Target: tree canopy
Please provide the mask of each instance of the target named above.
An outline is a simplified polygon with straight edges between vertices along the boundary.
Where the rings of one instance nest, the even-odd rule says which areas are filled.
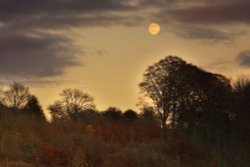
[[[130,109],[126,110],[123,114],[124,119],[129,121],[136,120],[138,118],[138,114],[134,111]]]
[[[108,107],[104,112],[103,110],[102,115],[107,118],[113,120],[120,120],[122,117],[122,112],[119,108],[115,107]]]
[[[224,105],[229,95],[231,88],[229,80],[224,76],[207,72],[193,65],[186,62],[180,58],[175,56],[167,56],[167,57],[148,67],[144,75],[143,81],[139,85],[143,94],[151,100],[153,107],[157,112],[162,124],[163,128],[165,128],[168,121],[172,128],[187,126],[205,126],[206,123],[211,125],[211,121],[216,120],[215,117],[219,115],[226,119],[226,109]]]
[[[40,105],[39,101],[37,97],[33,95],[31,95],[26,105],[23,109],[23,112],[30,114],[30,115],[35,116],[41,118],[45,120],[45,116],[41,105]]]

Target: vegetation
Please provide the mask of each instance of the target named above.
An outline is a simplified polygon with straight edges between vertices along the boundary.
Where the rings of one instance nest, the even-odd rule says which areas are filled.
[[[130,109],[123,111],[115,107],[110,107],[103,111],[97,111],[94,104],[94,98],[78,89],[64,89],[60,95],[61,99],[48,107],[53,117],[51,122],[46,121],[38,99],[30,93],[28,88],[19,83],[11,84],[8,89],[2,89],[0,107],[0,166],[13,166],[27,167],[31,166],[48,167],[110,167],[114,166],[125,167],[129,166],[136,167],[243,167],[249,166],[250,148],[250,79],[246,76],[239,77],[237,81],[232,83],[225,77],[219,74],[210,73],[175,56],[169,56],[148,67],[139,86],[145,99],[140,114]]]
[[[29,88],[19,83],[14,83],[8,86],[10,87],[6,90],[2,90],[1,93],[2,98],[1,102],[6,106],[13,109],[18,110],[23,109],[27,104],[31,96],[30,91],[29,93]]]
[[[59,95],[63,98],[62,99],[55,102],[54,103],[54,104],[49,106],[48,108],[53,118],[54,119],[67,119],[76,120],[79,114],[85,110],[91,109],[95,109],[94,100],[91,96],[78,89],[66,89],[62,91],[63,92]]]

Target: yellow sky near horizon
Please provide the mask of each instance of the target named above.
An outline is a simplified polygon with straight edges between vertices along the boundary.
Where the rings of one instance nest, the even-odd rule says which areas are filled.
[[[176,55],[191,63],[210,71],[223,74],[230,78],[235,77],[240,74],[250,72],[249,69],[235,66],[235,56],[242,50],[246,50],[244,40],[246,40],[246,36],[233,43],[220,43],[194,40],[182,39],[162,28],[161,32],[157,35],[153,36],[148,33],[147,25],[139,27],[127,27],[115,26],[103,28],[85,28],[75,30],[74,34],[82,34],[73,38],[74,45],[78,47],[80,59],[84,65],[79,67],[68,68],[64,76],[54,78],[58,83],[40,87],[35,85],[31,86],[31,91],[39,97],[44,109],[58,99],[58,95],[62,89],[69,88],[78,88],[87,92],[95,98],[97,109],[102,110],[110,106],[114,106],[124,110],[131,108],[138,111],[136,105],[138,102],[139,92],[138,85],[142,79],[143,72],[146,70],[147,66],[154,63],[168,55]]]

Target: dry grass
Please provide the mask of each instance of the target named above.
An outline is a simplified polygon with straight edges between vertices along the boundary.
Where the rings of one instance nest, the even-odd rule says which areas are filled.
[[[101,119],[86,123],[78,121],[74,122],[56,121],[52,123],[43,122],[36,119],[25,116],[20,116],[8,115],[0,118],[0,166],[7,167],[28,167],[32,166],[43,167],[115,167],[156,167],[219,167],[217,160],[211,151],[199,148],[193,144],[182,139],[173,133],[168,133],[169,135],[163,140],[161,137],[161,128],[154,122],[139,120],[131,122],[123,121],[113,121]]]

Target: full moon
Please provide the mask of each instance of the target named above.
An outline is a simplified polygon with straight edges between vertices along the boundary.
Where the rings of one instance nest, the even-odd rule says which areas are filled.
[[[149,33],[152,35],[157,35],[160,31],[160,25],[156,23],[151,23],[148,28]]]

